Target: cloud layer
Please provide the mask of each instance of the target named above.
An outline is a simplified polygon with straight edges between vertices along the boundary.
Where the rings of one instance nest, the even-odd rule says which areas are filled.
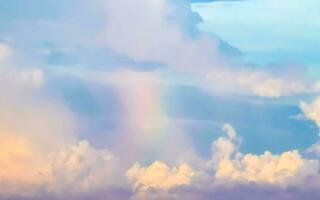
[[[243,151],[242,146],[246,140],[239,135],[233,126],[220,119],[212,122],[208,119],[196,120],[182,115],[172,116],[164,109],[170,102],[165,98],[171,88],[177,86],[188,86],[202,91],[209,96],[227,96],[230,100],[248,98],[251,104],[258,105],[270,100],[283,105],[291,105],[319,127],[320,123],[319,98],[310,103],[301,100],[299,111],[296,101],[290,97],[299,98],[305,94],[316,95],[318,83],[304,75],[304,68],[280,66],[280,72],[271,67],[243,62],[241,52],[214,34],[203,33],[196,28],[202,18],[191,10],[189,2],[185,0],[170,1],[166,0],[94,0],[89,3],[85,1],[35,1],[15,2],[4,0],[0,5],[5,5],[8,11],[0,13],[0,20],[3,24],[0,31],[0,69],[0,199],[70,199],[176,199],[252,199],[261,198],[284,199],[315,198],[319,193],[317,189],[320,185],[318,171],[319,141],[303,152],[292,148],[277,154],[268,148],[263,154]],[[190,108],[192,117],[200,110],[203,117],[209,113],[197,92],[193,97],[196,103]],[[195,130],[193,125],[198,123],[221,129],[211,134],[219,137],[213,139],[204,137],[201,130]],[[210,156],[200,156],[192,138],[201,138],[202,144],[211,143]],[[183,101],[190,101],[186,96],[182,96]],[[229,104],[221,110],[230,109]],[[214,104],[209,97],[207,103]],[[186,132],[193,132],[192,137]],[[219,109],[213,109],[216,114]],[[257,137],[258,132],[251,137]]]

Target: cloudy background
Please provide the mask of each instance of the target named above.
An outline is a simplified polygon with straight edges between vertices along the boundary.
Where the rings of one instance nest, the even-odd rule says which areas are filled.
[[[2,93],[0,100],[0,199],[19,200],[62,199],[104,199],[108,200],[193,199],[199,200],[216,199],[316,199],[320,194],[319,168],[320,144],[319,136],[320,118],[319,46],[320,15],[317,9],[320,5],[316,0],[301,1],[297,0],[189,0],[67,0],[0,0],[0,89]]]

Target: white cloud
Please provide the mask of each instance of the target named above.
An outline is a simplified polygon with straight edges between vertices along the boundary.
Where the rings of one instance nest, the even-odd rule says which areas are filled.
[[[314,122],[319,129],[320,129],[320,97],[317,97],[309,103],[302,101],[300,103],[300,109],[302,110],[304,117]],[[318,156],[320,156],[320,143],[319,141],[309,147],[306,151],[308,154],[312,154]]]
[[[318,127],[320,127],[320,97],[318,97],[310,103],[309,104],[303,101],[300,102],[300,107],[306,117],[311,120],[315,122]]]
[[[154,163],[147,167],[142,167],[138,164],[136,164],[129,169],[126,174],[129,180],[131,180],[134,184],[134,190],[146,190],[150,188],[168,190],[172,188],[177,186],[186,185],[190,184],[192,177],[194,173],[190,167],[190,166],[186,164],[182,164],[177,167],[170,167],[163,163],[159,161],[155,161]]]
[[[215,93],[249,94],[253,94],[264,97],[276,97],[299,93],[309,92],[313,86],[306,83],[301,75],[298,77],[290,77],[289,73],[278,77],[273,75],[271,71],[259,69],[253,70],[241,63],[232,63],[224,56],[219,52],[218,47],[219,43],[218,39],[204,34],[199,34],[196,38],[191,38],[181,27],[181,20],[174,20],[180,17],[177,13],[191,13],[191,9],[187,6],[180,8],[168,1],[152,0],[140,0],[132,2],[124,2],[124,0],[115,1],[105,1],[105,8],[108,20],[104,37],[105,44],[121,54],[127,55],[136,60],[141,60],[153,61],[169,65],[164,71],[172,76],[187,76],[192,84],[197,84]]]
[[[113,179],[113,174],[116,170],[117,162],[117,158],[112,153],[105,149],[98,150],[89,145],[89,141],[81,141],[74,145],[52,153],[48,156],[51,162],[51,166],[49,186],[49,190],[57,193],[61,193],[65,195],[65,193],[77,193],[75,194],[83,193],[105,188],[112,183],[117,183]]]
[[[222,128],[222,129],[227,135],[227,137],[220,137],[212,143],[212,151],[213,155],[212,156],[212,160],[207,164],[210,166],[216,168],[221,160],[230,159],[236,153],[237,153],[239,146],[241,142],[241,139],[237,137],[237,134],[234,128],[229,124],[225,124]]]
[[[278,97],[301,92],[306,92],[310,89],[307,88],[308,86],[301,82],[293,82],[295,81],[290,82],[289,80],[285,80],[277,78],[269,78],[271,79],[262,80],[262,81],[255,84],[252,89],[253,89],[254,93],[258,95],[258,96],[273,97]]]
[[[56,195],[62,193],[72,193],[85,192],[106,187],[108,183],[112,183],[111,179],[117,160],[110,152],[105,149],[98,150],[91,146],[88,141],[79,141],[75,133],[77,128],[75,115],[62,102],[49,95],[49,91],[43,92],[42,88],[44,79],[44,73],[41,69],[31,68],[18,68],[7,63],[1,63],[0,72],[0,88],[1,92],[0,107],[0,183],[1,187],[0,192],[0,198],[5,199],[14,197],[33,198],[42,193],[53,193]]]
[[[261,155],[249,154],[242,154],[239,150],[239,145],[241,140],[237,137],[236,131],[227,123],[223,128],[228,137],[221,137],[213,142],[213,157],[211,161],[209,161],[209,166],[213,167],[217,180],[226,180],[248,182],[266,183],[275,184],[286,184],[293,179],[299,178],[299,181],[303,181],[307,174],[311,174],[315,175],[317,170],[317,162],[312,160],[304,160],[297,150],[285,152],[279,155],[274,155],[268,151]]]
[[[304,162],[300,155],[297,151],[288,151],[290,152],[285,152],[280,155],[273,155],[269,152],[266,152],[262,155],[245,154],[234,159],[224,159],[219,162],[218,167],[216,173],[216,178],[229,179],[237,181],[259,182],[274,183],[283,183],[289,178],[296,176],[300,169],[302,169]]]
[[[184,169],[185,173],[180,172],[179,167],[175,167],[171,168],[162,162],[157,161],[149,166],[145,167],[136,164],[127,171],[127,178],[132,181],[135,193],[133,194],[132,199],[156,199],[210,199],[214,198],[221,199],[238,199],[243,193],[232,195],[232,193],[239,190],[239,188],[252,187],[256,187],[277,189],[286,191],[288,186],[299,189],[305,186],[308,181],[313,181],[319,178],[318,172],[319,164],[317,160],[311,160],[303,158],[298,151],[294,150],[284,152],[278,155],[273,154],[267,150],[263,155],[249,154],[242,154],[239,150],[239,145],[241,141],[233,127],[229,124],[225,124],[222,128],[225,132],[226,136],[213,141],[213,158],[209,161],[211,169],[207,169],[208,165],[204,168],[200,166],[191,170],[189,166]],[[225,194],[227,189],[230,190],[230,195]],[[310,184],[319,185],[318,181]],[[181,186],[171,191],[175,186]],[[216,158],[216,162],[211,161]],[[223,191],[223,196],[220,192]]]

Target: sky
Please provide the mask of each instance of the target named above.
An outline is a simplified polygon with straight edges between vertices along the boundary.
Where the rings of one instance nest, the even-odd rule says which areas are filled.
[[[320,15],[317,9],[320,5],[318,0],[179,0],[55,0],[0,0],[0,128],[0,200],[86,200],[90,199],[113,200],[234,200],[271,200],[298,200],[303,199],[316,200],[320,194],[320,132],[320,70],[319,47]]]

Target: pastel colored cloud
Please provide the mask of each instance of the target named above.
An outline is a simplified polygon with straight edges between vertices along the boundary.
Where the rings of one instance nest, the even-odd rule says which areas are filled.
[[[319,163],[294,149],[275,154],[272,148],[261,154],[256,152],[242,153],[243,139],[230,124],[224,124],[225,118],[205,118],[210,114],[197,92],[191,95],[196,101],[190,108],[192,116],[200,113],[197,123],[184,115],[171,115],[164,109],[169,88],[182,85],[197,88],[210,97],[217,95],[231,99],[242,98],[255,105],[273,102],[282,106],[289,106],[295,112],[300,112],[295,99],[304,94],[317,92],[318,83],[304,76],[304,68],[279,66],[280,71],[274,67],[261,67],[243,62],[240,51],[216,36],[201,32],[195,27],[202,19],[191,10],[188,1],[141,0],[131,1],[124,0],[64,1],[26,1],[22,2],[5,0],[0,3],[0,21],[5,22],[0,29],[0,135],[0,199],[71,199],[142,199],[239,199],[268,198],[266,194],[274,194],[273,199],[290,199],[292,194],[311,200],[319,191]],[[301,102],[300,106],[305,116],[319,126],[318,99],[310,103]],[[206,139],[202,131],[184,125],[188,123],[209,124],[210,128],[222,127],[226,135],[218,137],[219,131]],[[211,156],[199,156],[195,143],[187,132],[200,139],[200,145],[212,142]],[[317,142],[305,151],[317,154],[319,150]],[[213,108],[212,113],[223,112],[233,106],[227,103],[221,110]],[[263,108],[259,116],[268,116],[272,111]],[[236,115],[230,109],[235,122],[247,114]],[[187,95],[182,97],[182,104],[190,100]],[[211,105],[216,103],[207,97],[206,102]],[[277,97],[270,100],[257,97]],[[12,14],[1,6],[12,9]],[[159,160],[145,166],[139,163],[148,163]],[[275,124],[272,131],[279,127]]]
[[[191,84],[208,90],[214,94],[236,94],[245,95],[252,94],[264,97],[277,97],[309,92],[313,92],[313,83],[305,80],[303,74],[293,75],[289,73],[275,75],[275,72],[266,68],[254,68],[245,64],[240,60],[234,60],[222,52],[220,48],[223,43],[218,37],[202,33],[197,30],[195,22],[199,20],[199,16],[190,10],[190,5],[184,1],[175,2],[154,0],[150,1],[141,0],[133,2],[121,1],[95,1],[91,7],[82,2],[79,9],[89,13],[91,23],[83,19],[81,15],[68,7],[60,10],[58,14],[62,16],[67,15],[69,20],[62,20],[58,18],[49,18],[43,23],[35,23],[34,28],[21,26],[21,32],[26,32],[25,37],[34,38],[25,40],[28,47],[39,46],[43,48],[32,51],[27,48],[28,52],[36,52],[29,57],[40,58],[40,60],[51,60],[50,62],[40,64],[70,65],[82,72],[83,68],[74,67],[79,65],[96,73],[97,67],[108,72],[110,69],[129,68],[133,70],[147,69],[140,65],[155,63],[162,67],[146,68],[158,71],[162,74],[161,78],[168,84],[174,83]],[[59,68],[55,67],[50,69],[54,74],[69,71],[71,67],[67,68]],[[9,32],[13,41],[19,36],[19,42],[22,38],[15,32]],[[86,27],[86,31],[80,31],[82,36],[74,36],[74,31]],[[41,31],[41,37],[35,38],[32,31],[36,29]],[[103,49],[110,49],[109,53],[101,53]],[[52,30],[61,29],[60,35]],[[95,39],[86,40],[89,36]],[[62,56],[54,56],[56,52]],[[93,29],[92,24],[98,24]],[[47,40],[54,41],[48,44]],[[104,55],[112,57],[107,59]],[[175,56],[178,51],[180,56]],[[44,38],[45,34],[48,39]]]
[[[50,154],[49,157],[51,161],[51,166],[49,187],[48,191],[53,191],[61,194],[68,193],[83,193],[107,187],[109,184],[117,182],[113,178],[113,174],[116,170],[117,158],[112,153],[105,149],[101,149],[101,150],[93,148],[88,141],[79,141],[78,144],[66,148]]]
[[[264,193],[269,190],[275,199],[280,199],[284,196],[290,196],[290,199],[296,199],[296,195],[301,196],[305,195],[303,185],[305,185],[305,190],[314,193],[314,186],[319,184],[317,180],[319,176],[317,170],[319,166],[317,160],[309,160],[304,158],[296,150],[284,152],[278,155],[275,155],[267,151],[263,155],[247,154],[242,154],[235,143],[240,144],[241,140],[237,135],[235,130],[230,124],[226,124],[222,127],[227,136],[218,138],[213,144],[213,160],[215,157],[217,162],[213,166],[212,160],[206,161],[207,168],[194,168],[190,171],[187,181],[183,181],[184,184],[168,184],[176,182],[168,177],[178,177],[178,168],[173,168],[176,173],[170,175],[170,167],[161,162],[157,161],[147,167],[141,167],[138,163],[127,171],[127,177],[133,182],[133,186],[138,192],[134,194],[133,199],[141,200],[148,199],[205,199],[242,199],[256,199],[255,195],[262,195],[261,198],[267,198]],[[287,191],[289,187],[294,189],[294,195]],[[251,188],[250,193],[246,194],[247,188]],[[152,189],[160,190],[155,193]],[[313,183],[307,184],[308,180]]]
[[[224,178],[242,181],[262,182],[273,183],[279,183],[283,182],[288,178],[296,175],[301,168],[304,164],[301,157],[297,151],[293,151],[291,152],[284,152],[283,154],[274,156],[270,152],[266,152],[262,155],[258,156],[257,155],[247,154],[238,158],[234,160],[223,160],[219,162],[218,167],[216,173],[216,178]]]
[[[317,97],[309,103],[302,101],[300,103],[300,107],[305,117],[310,120],[314,122],[319,129],[320,125],[320,98],[318,97]],[[320,155],[320,147],[319,140],[318,142],[314,144],[310,147],[307,150],[308,153],[315,154],[318,156]]]
[[[48,93],[44,93],[45,85],[45,72],[40,69],[28,68],[20,68],[16,66],[11,62],[3,62],[0,71],[1,76],[0,81],[2,96],[0,103],[1,120],[0,131],[0,182],[1,186],[0,195],[0,199],[6,199],[14,197],[19,198],[37,198],[42,192],[47,194],[52,193],[58,196],[59,194],[84,192],[90,190],[98,189],[111,181],[104,177],[111,177],[110,172],[116,165],[116,158],[107,150],[98,150],[91,146],[88,141],[79,141],[74,131],[76,130],[75,117],[65,105],[57,99],[47,97]],[[12,52],[12,56],[16,52]]]
[[[227,123],[223,128],[228,137],[221,137],[213,142],[213,160],[215,171],[215,176],[219,179],[227,179],[237,181],[270,183],[275,184],[285,184],[291,178],[298,177],[300,173],[304,174],[303,169],[307,173],[316,174],[317,168],[317,161],[304,160],[297,150],[284,152],[280,155],[272,155],[272,153],[268,151],[261,155],[247,154],[243,154],[239,152],[237,143],[239,144],[239,139],[237,138],[235,130]]]
[[[111,21],[106,28],[105,39],[106,44],[119,53],[123,53],[138,60],[150,60],[166,64],[176,72],[186,74],[184,73],[192,74],[192,79],[205,88],[216,93],[252,93],[259,96],[268,97],[276,97],[299,93],[303,93],[312,91],[313,85],[304,81],[302,76],[293,78],[287,75],[275,77],[269,70],[255,70],[249,69],[240,62],[237,64],[243,66],[244,70],[237,70],[233,63],[229,62],[219,51],[219,40],[218,38],[199,33],[196,38],[189,37],[181,28],[181,21],[178,16],[170,21],[166,20],[169,16],[175,16],[176,6],[165,1],[150,1],[140,0],[131,4],[119,3],[105,1],[105,8]],[[135,15],[134,12],[122,12],[123,9],[133,10],[131,9],[139,10],[139,15]],[[135,19],[130,24],[134,27],[128,27],[127,19]],[[140,4],[146,5],[147,9],[141,10]],[[188,13],[192,11],[186,9],[179,11]],[[183,57],[177,57],[175,52],[179,52]],[[135,16],[129,17],[130,13]],[[219,88],[214,86],[219,84]],[[144,19],[148,19],[147,23]]]
[[[186,164],[182,164],[176,167],[170,167],[163,163],[159,161],[155,161],[154,163],[147,167],[142,167],[138,164],[136,164],[129,169],[126,174],[129,180],[132,180],[134,184],[134,188],[140,190],[140,189],[145,190],[150,188],[167,190],[177,186],[186,185],[190,184],[192,177],[194,173],[190,167]]]
[[[229,124],[225,124],[222,129],[227,135],[227,137],[220,137],[212,143],[212,154],[213,152],[212,160],[210,165],[216,168],[221,160],[230,159],[238,150],[239,146],[241,142],[241,139],[237,137],[237,134],[233,127]]]
[[[315,122],[318,127],[320,127],[320,98],[318,97],[309,104],[305,102],[304,101],[300,102],[300,107],[302,110],[305,116],[309,119]]]

